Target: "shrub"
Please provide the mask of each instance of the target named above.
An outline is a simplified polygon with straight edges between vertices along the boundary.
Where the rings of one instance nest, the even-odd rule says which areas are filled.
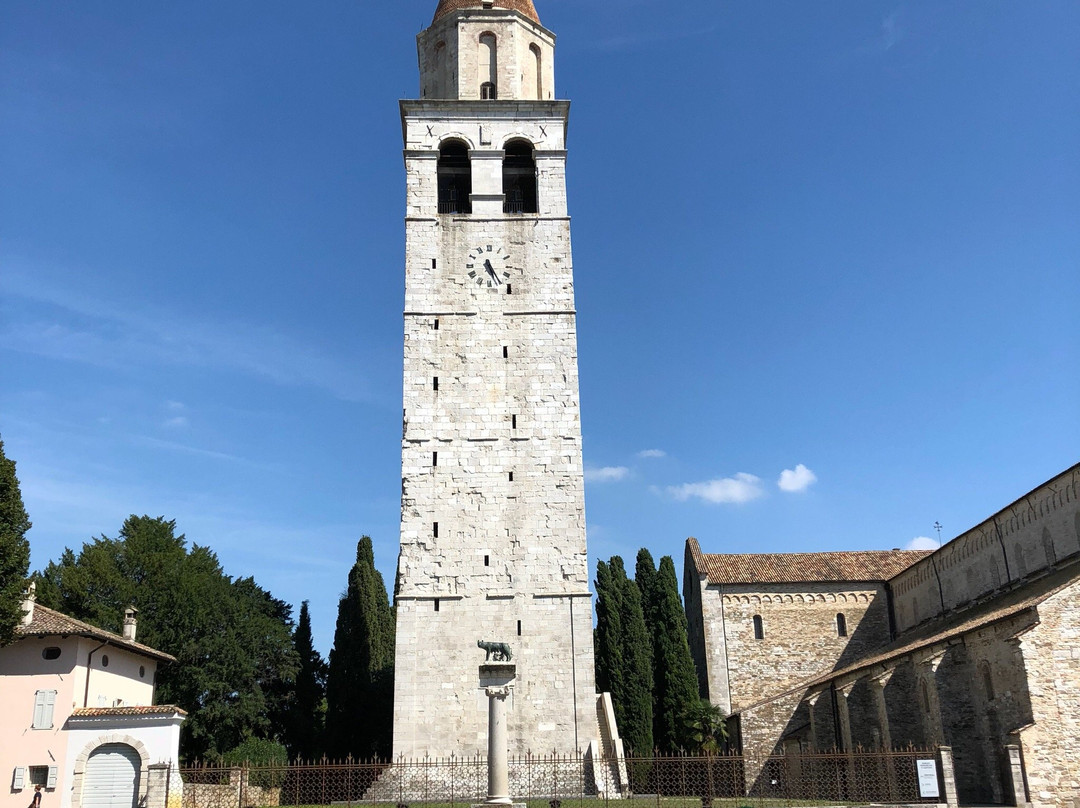
[[[280,788],[285,781],[289,761],[287,749],[279,743],[253,737],[249,737],[236,747],[222,755],[221,764],[228,766],[246,766],[250,768],[249,782],[251,786],[267,788]]]

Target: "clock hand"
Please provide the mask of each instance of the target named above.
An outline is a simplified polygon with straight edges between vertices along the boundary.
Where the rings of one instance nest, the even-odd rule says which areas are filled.
[[[497,282],[499,281],[497,274],[491,264],[489,260],[485,260],[485,268],[488,274]]]

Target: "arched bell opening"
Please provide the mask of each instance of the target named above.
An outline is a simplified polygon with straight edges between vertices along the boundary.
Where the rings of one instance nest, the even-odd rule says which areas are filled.
[[[503,170],[504,213],[515,214],[538,213],[537,175],[532,143],[522,139],[515,139],[506,143]]]
[[[438,214],[464,214],[471,213],[472,176],[468,145],[462,141],[457,139],[445,141],[440,147],[438,165]]]

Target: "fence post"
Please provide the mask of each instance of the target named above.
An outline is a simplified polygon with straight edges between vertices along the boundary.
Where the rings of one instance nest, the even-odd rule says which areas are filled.
[[[1010,781],[1012,787],[1013,805],[1018,806],[1026,806],[1030,804],[1027,798],[1027,793],[1025,785],[1025,778],[1020,747],[1016,744],[1007,744],[1005,748],[1007,753]]]
[[[940,766],[946,804],[951,808],[958,808],[959,804],[952,753],[952,748],[949,746],[939,746],[939,753]]]

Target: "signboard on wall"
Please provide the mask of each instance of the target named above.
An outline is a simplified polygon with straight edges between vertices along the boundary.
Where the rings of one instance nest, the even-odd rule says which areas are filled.
[[[917,769],[919,788],[919,793],[921,798],[940,798],[936,760],[917,760]]]

